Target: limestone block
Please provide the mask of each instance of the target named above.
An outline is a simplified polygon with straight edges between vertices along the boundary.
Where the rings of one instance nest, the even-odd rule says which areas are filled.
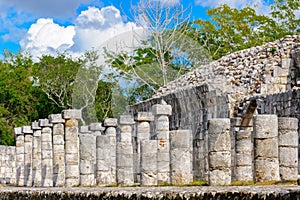
[[[279,170],[280,172],[280,176],[281,180],[293,181],[297,180],[298,174],[298,168],[296,167],[297,168],[293,167],[285,167],[281,166]]]
[[[281,67],[284,69],[289,69],[291,65],[292,61],[292,59],[290,58],[282,58],[281,63]]]
[[[298,165],[298,148],[280,147],[279,150],[279,165],[285,167],[295,167],[295,169]]]
[[[141,185],[144,186],[150,186],[157,185],[157,172],[155,171],[149,170],[151,171],[147,171],[143,169],[141,171]]]
[[[132,168],[133,166],[133,154],[127,154],[129,155],[120,154],[122,155],[118,155],[117,158],[118,166],[121,167]]]
[[[14,132],[16,136],[24,134],[22,132],[22,127],[17,127],[19,128],[14,128]]]
[[[66,127],[65,138],[66,143],[67,141],[74,142],[78,141],[78,128],[76,127]]]
[[[216,118],[214,119],[210,119],[209,122],[208,127],[209,125],[208,130],[208,134],[211,135],[217,134],[217,135],[221,133],[229,133],[230,123],[230,119],[226,118]]]
[[[88,187],[95,186],[96,184],[96,180],[94,176],[95,175],[81,175],[80,178],[80,185],[84,187]]]
[[[91,160],[80,160],[80,165],[79,170],[80,168],[80,174],[83,175],[94,174],[95,170],[94,165],[95,161]]]
[[[288,68],[282,68],[278,66],[276,67],[274,67],[273,70],[273,76],[276,77],[285,77],[289,76],[289,73],[290,69]]]
[[[132,127],[129,125],[121,125],[120,128],[121,133],[131,133],[132,131]]]
[[[65,186],[68,187],[78,187],[80,183],[80,175],[76,176],[78,177],[74,177],[66,178],[65,182]]]
[[[279,130],[279,146],[283,146],[296,147],[298,146],[298,132],[296,131],[287,130],[283,131]]]
[[[253,172],[251,164],[250,166],[237,166],[236,169],[236,180],[242,182],[252,181],[253,179]]]
[[[292,130],[297,131],[298,127],[298,120],[297,118],[283,117],[279,117],[278,120],[278,130]]]
[[[62,124],[54,124],[53,127],[53,135],[60,135],[64,136],[64,125]]]
[[[52,127],[52,124],[48,122],[50,121],[47,119],[39,119],[39,126],[42,127]]]
[[[64,145],[64,135],[53,135],[53,145]]]
[[[154,115],[150,112],[138,112],[134,117],[135,121],[142,122],[149,122],[154,121]]]
[[[76,128],[77,130],[78,128],[78,120],[76,119],[68,119],[65,121],[65,125],[66,129],[67,129],[71,130]]]
[[[32,131],[31,126],[22,126],[22,132],[26,134],[33,134],[33,129]]]
[[[101,123],[91,123],[89,126],[89,130],[92,131],[104,131],[105,130],[104,126],[103,128]]]
[[[273,158],[278,158],[278,138],[270,138],[268,139],[256,139],[255,142],[255,157]]]
[[[131,143],[132,141],[132,133],[130,132],[121,132],[120,135],[120,142]]]
[[[157,147],[158,153],[165,153],[170,151],[170,144],[169,140],[167,140],[159,139],[161,140],[157,140],[157,144],[158,142]]]
[[[135,124],[135,122],[132,116],[130,115],[121,115],[119,118],[119,124],[122,125],[131,125]]]
[[[32,121],[31,128],[33,130],[41,130],[41,127],[39,126],[39,122],[35,121],[33,123]]]
[[[172,109],[171,105],[166,105],[156,104],[152,106],[152,111],[153,115],[168,115],[168,116],[172,114]]]
[[[93,133],[89,130],[89,126],[80,126],[79,128],[79,132],[82,133]]]
[[[56,153],[65,153],[65,150],[64,145],[53,145],[53,152]]]
[[[276,115],[257,115],[253,117],[254,129],[254,138],[258,138],[261,139],[278,137],[278,120]]]
[[[170,132],[170,143],[171,149],[174,148],[190,148],[192,145],[192,134],[191,130],[175,130]]]
[[[114,127],[108,127],[105,131],[105,135],[106,135],[111,138],[114,137],[115,139],[116,135],[116,128]]]
[[[225,151],[223,152],[210,152],[209,155],[208,159],[209,163],[210,170],[221,169],[226,169],[231,167],[231,153],[229,151]]]
[[[230,185],[231,183],[231,170],[229,169],[227,170],[215,170],[209,171],[208,181],[210,186],[225,185]]]
[[[25,149],[20,147],[16,148],[16,153],[17,155],[24,154],[25,153]]]
[[[105,120],[104,118],[103,125],[105,127],[117,127],[118,125],[118,119],[114,118],[106,118]]]
[[[149,122],[140,122],[138,123],[137,124],[137,137],[140,139],[150,139],[150,126]]]
[[[90,134],[80,134],[79,136],[80,158],[80,159],[85,160],[95,160],[96,158],[96,137],[94,135]]]
[[[229,131],[228,132],[224,132],[219,134],[212,134],[208,133],[208,151],[230,151],[231,149],[231,141]]]
[[[131,168],[122,168],[118,167],[117,170],[117,182],[118,186],[129,186],[134,184],[134,182],[133,169]]]
[[[155,117],[155,130],[158,131],[169,131],[169,120],[167,116],[164,115],[162,116]]]
[[[112,176],[111,172],[107,171],[97,171],[97,184],[100,186],[108,186],[116,183],[115,179],[116,178]]]
[[[104,159],[99,160],[101,159],[97,160],[96,163],[97,171],[108,171],[106,172],[110,171],[111,165],[111,163]]]
[[[169,140],[170,135],[169,131],[156,131],[156,138],[154,139],[159,140]]]
[[[251,131],[243,130],[239,130],[236,134],[236,139],[237,141],[242,140],[244,140],[251,141],[252,135]]]
[[[96,156],[97,160],[104,160],[106,162],[111,159],[111,148],[110,150],[109,145],[105,145],[108,147],[106,148],[97,148],[97,154]],[[109,164],[111,163],[106,163]]]
[[[162,172],[158,171],[157,174],[157,184],[169,184],[171,183],[170,176],[170,171]]]
[[[239,166],[251,166],[252,164],[252,159],[253,161],[252,157],[251,152],[250,153],[246,154],[248,153],[236,153],[236,165]]]
[[[65,119],[80,119],[82,118],[82,114],[81,110],[71,109],[69,110],[64,110],[62,113],[62,117]]]
[[[271,180],[278,181],[280,180],[279,171],[279,164],[278,159],[271,159],[267,158],[265,159],[259,158],[254,160],[254,178],[255,182],[261,182]]]
[[[48,116],[49,122],[53,124],[64,123],[65,123],[65,121],[62,117],[62,114],[52,114]]]
[[[96,146],[97,148],[101,148],[102,149],[103,147],[107,147],[107,146],[109,143],[110,142],[109,137],[108,137],[105,135],[98,135],[96,138]]]
[[[249,139],[243,139],[241,140],[237,140],[235,144],[236,146],[236,152],[239,153],[243,153],[252,152],[253,148],[253,144],[251,140]]]
[[[66,175],[66,179],[71,178],[75,178],[80,176],[79,167],[79,165],[66,165],[66,173],[65,171]]]
[[[66,153],[65,156],[66,161],[66,165],[79,165],[79,154],[77,153]]]

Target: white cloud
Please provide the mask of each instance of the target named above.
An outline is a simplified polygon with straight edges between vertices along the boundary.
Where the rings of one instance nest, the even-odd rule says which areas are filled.
[[[263,0],[217,0],[219,1],[213,0],[195,0],[196,4],[200,5],[200,6],[213,8],[218,6],[222,4],[226,4],[230,6],[231,7],[240,9],[248,5],[250,5],[251,7],[255,7],[253,6],[256,5],[256,9],[258,13],[263,14],[268,14],[270,10],[270,8],[269,3]]]
[[[34,56],[39,56],[43,54],[51,54],[58,50],[63,51],[69,48],[73,45],[73,38],[75,34],[74,26],[64,27],[54,23],[52,19],[40,18],[36,23],[31,25],[25,37],[21,40],[20,44],[22,49],[29,49]]]
[[[180,0],[152,0],[155,1],[159,1],[163,4],[168,5],[174,6],[172,5],[180,4]]]
[[[112,6],[108,6],[101,9],[94,7],[90,7],[86,10],[81,12],[75,20],[75,25],[66,27],[60,25],[53,22],[53,19],[47,18],[41,18],[35,23],[31,25],[25,36],[20,43],[22,49],[29,49],[34,56],[38,57],[44,54],[48,54],[55,55],[57,51],[62,51],[66,50],[74,55],[78,55],[88,50],[99,47],[104,42],[120,34],[133,30],[137,28],[136,24],[132,22],[124,22],[119,10]]]
[[[72,48],[73,51],[83,51],[91,49],[91,48],[100,46],[104,42],[117,35],[121,34],[125,32],[131,31],[137,28],[136,24],[132,22],[124,22],[119,10],[113,6],[108,6],[100,9],[93,7],[89,7],[87,11],[82,11],[80,15],[76,18],[75,28],[76,34],[74,38],[74,45]]]

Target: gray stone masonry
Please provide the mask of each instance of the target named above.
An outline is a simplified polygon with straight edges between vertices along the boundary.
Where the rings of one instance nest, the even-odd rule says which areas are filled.
[[[53,152],[52,133],[52,127],[49,127],[50,123],[49,123],[48,119],[40,119],[39,122],[39,126],[43,127],[42,128],[41,133],[41,152],[42,178],[42,186],[45,187],[53,187]]]
[[[117,131],[118,136],[117,137],[117,146],[116,150],[117,154],[117,184],[120,186],[133,185],[134,183],[133,159],[133,155],[132,134],[132,125],[135,123],[131,115],[121,115],[119,119],[120,129],[118,133]]]
[[[117,127],[118,125],[118,120],[115,118],[106,118],[105,120],[104,118],[103,125],[105,127]]]
[[[57,187],[61,187],[65,185],[65,141],[64,126],[65,120],[63,119],[61,114],[52,114],[54,115],[49,115],[49,122],[53,124],[53,185]]]
[[[16,153],[16,148],[13,146],[7,146],[6,149],[6,163],[5,182],[8,184],[16,185],[16,165],[15,161],[16,157],[15,151]]]
[[[141,152],[142,148],[141,145],[142,141],[149,141],[150,139],[150,122],[154,120],[154,115],[150,112],[139,112],[134,116],[136,123],[136,150],[134,153],[134,163],[138,163],[134,165],[134,169],[136,180],[136,182],[143,184],[149,185],[153,185],[156,181],[157,170],[155,168],[155,177],[152,177],[148,173],[148,178],[153,179],[153,178],[156,180],[155,181],[151,180],[147,180],[147,169],[145,172],[145,169],[148,167],[144,166],[144,171],[143,173],[141,169],[142,161],[141,162],[142,157]],[[140,180],[143,178],[140,176],[144,176],[144,181]],[[153,147],[156,149],[155,152],[157,151],[157,146]],[[155,165],[157,161],[157,158],[155,158]],[[148,152],[145,152],[146,157]],[[156,142],[155,140],[155,144],[157,144]],[[151,173],[153,172],[148,172]]]
[[[153,130],[154,136],[152,133],[151,137],[152,139],[156,139],[158,142],[157,149],[158,147],[157,160],[157,178],[158,184],[167,184],[171,183],[170,176],[170,151],[169,130],[170,130],[169,125],[169,120],[168,116],[172,114],[172,109],[170,105],[157,104],[152,106],[152,113],[154,116],[154,132]]]
[[[190,130],[179,130],[175,131],[171,131],[170,134],[170,160],[171,180],[171,184],[187,184],[192,182],[193,181],[192,150],[192,134]]]
[[[32,157],[33,139],[33,131],[31,128],[31,126],[24,126],[22,127],[22,131],[24,134],[24,158],[25,162],[24,171],[24,185],[29,187],[32,186]]]
[[[41,187],[42,185],[42,166],[41,159],[42,161],[41,154],[41,131],[41,127],[40,127],[38,122],[36,121],[34,122],[32,122],[33,138],[32,160],[32,177],[33,186],[36,187]]]
[[[109,139],[110,147],[109,146],[110,152],[110,170],[108,176],[110,176],[110,178],[111,182],[108,184],[112,185],[116,185],[116,165],[117,161],[116,154],[116,138],[117,136],[116,129],[113,125],[112,127],[106,127],[105,134]]]
[[[22,132],[22,128],[20,127],[14,129],[14,132],[16,136],[16,173],[16,182],[17,186],[24,186],[24,173],[25,167],[24,169],[25,164],[25,160],[24,153],[25,155],[24,146],[24,135]]]
[[[227,185],[231,184],[231,149],[230,132],[229,134],[230,126],[230,119],[224,118],[223,119],[219,118],[209,120],[208,137],[208,154],[209,170],[208,179],[209,185]]]
[[[6,147],[4,146],[0,146],[0,157],[1,155],[0,159],[1,157],[0,162],[0,182],[1,184],[5,184],[6,183],[5,179],[6,175],[5,176],[6,166],[5,161]]]
[[[64,119],[76,119],[78,120],[82,118],[82,114],[80,110],[72,109],[68,109],[70,110],[64,110],[62,113],[63,120]]]
[[[252,154],[253,150],[253,144],[252,135],[251,131],[247,130],[241,130],[236,133],[236,139],[235,137],[236,143],[236,171],[236,180],[239,181],[243,182],[252,181],[253,179],[253,164],[252,166],[253,156]]]
[[[254,140],[254,144],[255,148],[254,153],[254,181],[257,182],[270,181],[268,180],[280,181],[279,171],[278,148],[278,120],[276,115],[257,115],[253,117]]]
[[[96,184],[95,170],[96,156],[96,136],[94,135],[90,132],[83,132],[81,127],[80,135],[79,133],[80,161],[80,185],[83,186],[95,186]]]
[[[279,145],[279,171],[281,180],[297,180],[298,170],[298,119],[296,118],[280,117],[278,119],[278,123]]]
[[[141,147],[140,154],[141,155],[140,162],[140,166],[141,178],[140,182],[141,186],[154,186],[158,184],[157,179],[157,146],[158,144],[156,140],[150,140],[145,139],[140,141],[140,149]]]
[[[79,148],[78,123],[77,119],[73,119],[69,117],[79,117],[79,113],[75,110],[68,110],[67,112],[65,111],[63,116],[67,116],[68,118],[65,123],[65,163],[66,167],[65,172],[65,186],[70,187],[72,187],[79,186],[80,182],[79,160]]]

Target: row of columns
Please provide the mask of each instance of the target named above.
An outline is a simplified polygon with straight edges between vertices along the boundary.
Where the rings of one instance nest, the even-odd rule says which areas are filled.
[[[236,180],[241,182],[252,181],[258,182],[269,181],[292,180],[297,180],[298,172],[298,121],[296,118],[278,117],[275,115],[256,115],[253,119],[253,133],[249,130],[241,130],[236,133],[236,144],[235,142],[236,157],[235,162],[236,166]],[[208,150],[209,172],[208,181],[210,185],[229,185],[231,182],[232,173],[231,166],[231,152],[230,135],[229,131],[230,127],[230,119],[212,119],[209,121],[208,136]]]

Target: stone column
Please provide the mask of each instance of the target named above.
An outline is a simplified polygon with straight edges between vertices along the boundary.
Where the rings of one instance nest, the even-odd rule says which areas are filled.
[[[280,176],[281,180],[297,180],[298,172],[298,119],[296,118],[279,117],[278,119],[278,123],[279,145],[279,168]]]
[[[22,132],[22,128],[20,127],[14,129],[14,132],[16,136],[16,185],[19,186],[24,186],[24,169],[25,164],[24,149],[24,135]]]
[[[255,145],[254,154],[254,181],[257,182],[270,181],[268,180],[280,181],[279,171],[278,148],[278,120],[276,115],[257,115],[253,117],[254,133],[254,147]]]
[[[227,185],[231,184],[231,152],[230,127],[230,119],[224,118],[223,119],[219,118],[209,120],[208,137],[208,154],[209,170],[208,179],[209,185]]]
[[[140,162],[141,180],[140,182],[141,186],[152,186],[157,185],[157,146],[158,144],[156,140],[141,140],[140,143],[140,149],[141,147],[140,153],[141,157],[140,158]]]
[[[253,159],[252,155],[253,147],[252,135],[251,131],[245,130],[241,130],[236,133],[236,180],[239,181],[243,182],[252,181],[253,179],[253,172],[252,163]]]
[[[113,118],[108,118],[103,121],[103,125],[106,129],[105,130],[105,135],[97,136],[97,184],[100,185],[117,185],[116,178],[116,135],[117,119]]]
[[[39,122],[39,126],[42,128],[41,133],[41,156],[42,176],[42,186],[45,187],[53,187],[53,154],[52,135],[52,124],[50,124],[48,119],[40,119]]]
[[[31,128],[31,126],[24,126],[22,127],[22,131],[24,134],[24,157],[25,163],[24,170],[24,185],[27,186],[31,187],[32,185],[32,161],[33,137],[33,131]]]
[[[0,149],[0,179],[1,183],[0,181],[1,184],[5,184],[6,182],[6,164],[5,160],[6,150],[6,146],[2,146],[1,144]]]
[[[152,113],[150,112],[138,112],[136,116],[134,118],[136,122],[136,148],[136,152],[134,155],[134,163],[136,163],[134,166],[134,172],[137,182],[140,183],[141,181],[141,142],[145,140],[146,141],[150,141],[150,122],[154,121],[154,117]],[[157,175],[157,169],[155,169],[155,178]],[[156,157],[155,162],[157,162],[157,158]],[[147,181],[144,180],[145,183],[147,183]],[[145,152],[146,154],[149,152]],[[158,146],[154,147],[157,148],[157,147]],[[154,151],[157,152],[157,150]],[[150,180],[149,184],[151,182]]]
[[[49,120],[52,125],[53,123],[53,186],[59,187],[63,187],[65,184],[65,141],[64,143],[65,131],[64,126],[65,120],[63,119],[61,114],[51,114],[53,115],[49,115]]]
[[[168,105],[157,104],[152,106],[152,112],[154,116],[154,131],[155,133],[154,138],[157,139],[158,143],[157,148],[158,146],[157,161],[157,178],[158,184],[169,184],[170,182],[170,156],[169,151],[170,153],[169,131],[169,120],[168,116],[171,115],[172,111],[172,106]]]
[[[94,171],[95,173],[96,152],[96,136],[91,133],[93,132],[89,131],[89,126],[81,126],[80,129],[79,140],[80,160],[80,185],[83,186],[88,186],[88,187],[96,185],[96,181]]]
[[[32,160],[32,174],[33,178],[32,179],[34,188],[35,187],[41,187],[42,185],[42,166],[41,159],[42,161],[41,152],[41,131],[41,127],[39,126],[39,122],[35,121],[34,123],[33,121],[31,126],[33,131],[33,141]]]
[[[63,113],[63,117],[65,120],[65,162],[66,166],[65,173],[65,183],[67,187],[70,187],[79,186],[80,182],[79,161],[79,146],[78,125],[78,119],[81,119],[81,111],[79,110],[64,110]]]
[[[192,140],[192,134],[191,130],[178,130],[174,131],[170,131],[170,156],[171,180],[171,184],[187,184],[192,182],[193,180],[193,176],[192,155],[192,147],[193,149]]]
[[[13,146],[8,146],[7,149],[7,161],[6,166],[7,164],[6,173],[6,184],[10,184],[15,185],[16,183],[16,178],[15,180],[16,175],[15,158],[16,158],[15,151],[15,147]]]
[[[134,183],[133,166],[133,155],[132,134],[132,126],[135,123],[131,115],[121,115],[119,118],[120,131],[118,136],[117,145],[117,170],[116,168],[117,174],[117,184],[120,186],[133,185]]]

